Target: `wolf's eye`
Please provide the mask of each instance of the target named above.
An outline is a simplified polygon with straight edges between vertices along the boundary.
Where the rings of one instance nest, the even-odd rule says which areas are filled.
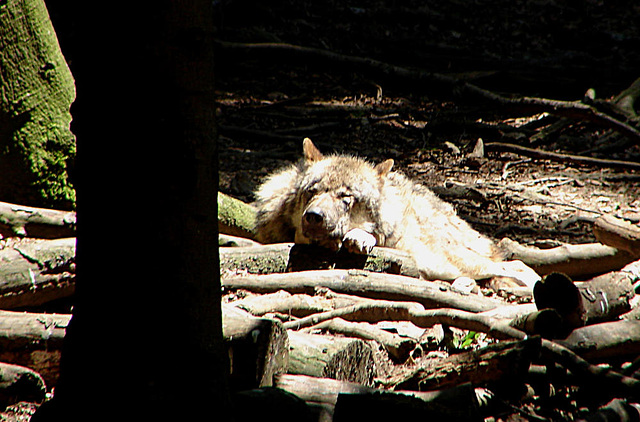
[[[313,185],[309,187],[304,191],[305,195],[306,195],[309,197],[316,195],[318,193],[318,189],[317,185]]]
[[[348,206],[350,206],[354,203],[355,199],[354,196],[350,193],[346,192],[342,192],[339,194],[339,198]]]

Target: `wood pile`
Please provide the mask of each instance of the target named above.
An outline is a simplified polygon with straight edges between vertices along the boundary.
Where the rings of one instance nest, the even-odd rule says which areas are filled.
[[[637,413],[634,403],[640,402],[640,380],[635,379],[640,368],[640,326],[635,289],[640,276],[640,228],[608,215],[594,221],[593,231],[601,244],[587,245],[589,253],[576,252],[572,246],[542,250],[513,245],[513,256],[533,265],[544,277],[532,290],[487,283],[471,291],[462,291],[447,282],[420,280],[411,258],[396,250],[376,247],[368,257],[329,252],[309,245],[261,245],[248,238],[236,237],[242,230],[220,235],[220,250],[223,326],[229,357],[229,378],[235,406],[258,417],[264,408],[253,402],[299,414],[298,420],[345,420],[353,417],[378,419],[400,414],[439,420],[476,420],[516,413],[527,419],[542,420],[535,411],[551,402],[564,416],[613,411],[621,420]],[[6,408],[41,403],[57,382],[62,341],[71,314],[48,312],[72,294],[75,280],[74,214],[0,204],[0,231],[5,234],[0,250],[0,404]],[[620,268],[583,277],[590,260],[606,260],[608,256],[626,257]],[[587,409],[561,409],[558,403],[565,399],[571,403],[588,401],[595,404]],[[561,260],[565,271],[559,272],[553,267]],[[31,227],[39,238],[31,238]]]

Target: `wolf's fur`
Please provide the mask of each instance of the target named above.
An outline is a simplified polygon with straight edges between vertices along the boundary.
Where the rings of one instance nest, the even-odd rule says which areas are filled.
[[[481,279],[497,276],[515,277],[530,286],[538,277],[532,270],[517,261],[503,262],[499,250],[491,240],[472,229],[466,222],[458,217],[451,205],[439,199],[427,188],[410,180],[399,173],[390,171],[394,161],[388,160],[375,166],[360,158],[343,155],[323,156],[308,138],[303,141],[304,159],[296,164],[272,174],[257,191],[257,239],[263,243],[285,242],[316,243],[334,250],[345,248],[356,252],[367,253],[375,245],[395,248],[406,251],[414,257],[424,278],[451,280],[464,276]]]

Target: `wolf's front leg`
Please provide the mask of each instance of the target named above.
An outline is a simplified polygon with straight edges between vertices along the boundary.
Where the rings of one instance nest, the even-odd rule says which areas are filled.
[[[343,248],[352,253],[365,254],[369,254],[377,242],[375,237],[370,233],[362,229],[356,228],[346,233],[343,239]]]

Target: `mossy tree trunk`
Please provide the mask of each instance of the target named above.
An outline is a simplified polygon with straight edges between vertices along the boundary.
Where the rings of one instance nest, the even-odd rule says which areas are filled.
[[[7,0],[0,2],[0,200],[28,205],[45,206],[69,209],[75,205],[75,192],[69,180],[68,170],[75,157],[75,139],[70,129],[71,116],[69,110],[75,96],[74,80],[60,50],[56,36],[43,0]]]

